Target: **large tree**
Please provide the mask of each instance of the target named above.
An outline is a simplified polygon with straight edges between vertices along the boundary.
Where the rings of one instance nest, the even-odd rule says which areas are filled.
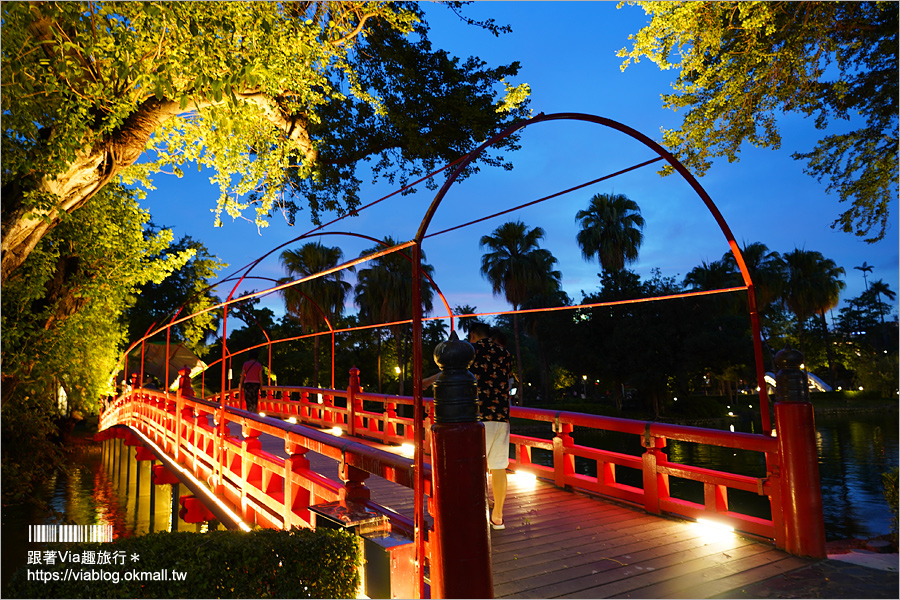
[[[596,256],[602,269],[614,279],[628,265],[636,261],[643,238],[644,219],[636,202],[621,194],[597,194],[592,197],[587,208],[576,213],[576,220],[581,224],[576,240],[586,261]]]
[[[503,294],[516,312],[528,300],[536,296],[553,294],[560,288],[561,272],[554,270],[557,260],[550,251],[539,247],[544,234],[542,227],[529,228],[520,220],[499,225],[492,234],[483,236],[480,241],[480,247],[487,250],[482,256],[481,273],[490,282],[494,295]],[[521,350],[518,315],[514,313],[513,318],[516,363],[520,384],[526,385]]]
[[[6,2],[2,4],[2,270],[4,282],[22,263],[43,236],[112,181],[132,183],[164,169],[180,174],[184,163],[213,168],[221,193],[215,215],[220,223],[222,210],[233,217],[251,209],[260,226],[275,207],[292,217],[300,207],[295,198],[307,201],[313,220],[324,210],[352,210],[359,202],[355,164],[375,158],[375,172],[391,178],[424,171],[466,153],[481,140],[524,115],[527,86],[511,87],[504,78],[516,75],[518,63],[492,68],[474,57],[463,62],[431,48],[422,11],[414,2],[318,2],[191,3],[187,2]],[[497,154],[483,159],[488,164],[504,163]],[[499,33],[491,21],[479,25]]]
[[[139,207],[132,194],[115,184],[104,189],[86,209],[69,217],[40,242],[22,268],[23,276],[4,282],[0,318],[2,333],[2,467],[4,499],[29,495],[33,479],[60,465],[50,439],[59,437],[53,422],[67,418],[75,408],[85,413],[96,412],[102,395],[113,393],[111,386],[127,329],[122,316],[143,285],[151,281],[158,283],[173,271],[180,268],[193,256],[194,250],[166,251],[173,237],[170,230],[145,230],[149,215]]]
[[[632,50],[622,49],[618,55],[626,58],[623,68],[645,56],[665,70],[674,69],[678,73],[673,93],[662,95],[665,107],[683,111],[683,123],[679,129],[664,130],[665,145],[698,174],[703,174],[717,156],[734,162],[744,142],[763,147],[778,148],[782,144],[776,121],[783,113],[796,112],[815,119],[816,127],[824,130],[833,120],[847,121],[853,118],[848,131],[824,135],[810,151],[794,153],[792,157],[806,161],[805,172],[827,183],[849,206],[832,225],[873,242],[881,239],[889,222],[889,204],[897,194],[898,140],[898,4],[893,2],[731,2],[628,2],[642,6],[651,19],[648,25],[632,36]]]
[[[315,331],[325,324],[326,320],[334,327],[336,318],[342,315],[347,295],[352,287],[350,283],[344,280],[344,270],[339,270],[310,280],[284,290],[285,303],[288,315],[298,320],[307,331]],[[343,260],[343,251],[338,247],[327,247],[319,242],[308,242],[296,250],[288,249],[281,252],[281,262],[291,280],[311,276],[336,267]],[[320,336],[315,336],[313,352],[313,387],[319,387],[319,348]]]
[[[837,306],[845,283],[840,278],[846,271],[836,265],[833,260],[825,258],[820,252],[796,249],[783,255],[786,268],[786,280],[783,294],[783,303],[796,315],[801,349],[803,351],[803,331],[805,320],[818,315],[825,335],[826,353],[830,371],[834,380],[834,366],[825,317],[825,312]]]

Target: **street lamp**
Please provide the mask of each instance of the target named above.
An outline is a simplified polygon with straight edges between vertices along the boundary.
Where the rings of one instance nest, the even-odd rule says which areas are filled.
[[[587,375],[582,375],[583,385],[583,398],[587,399],[586,398],[586,385]]]

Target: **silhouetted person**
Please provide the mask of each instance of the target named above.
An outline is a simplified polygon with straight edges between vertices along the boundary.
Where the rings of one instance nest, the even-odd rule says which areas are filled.
[[[248,359],[243,365],[239,385],[247,410],[253,412],[258,412],[258,403],[263,366],[258,360],[258,352],[252,349],[248,354]]]

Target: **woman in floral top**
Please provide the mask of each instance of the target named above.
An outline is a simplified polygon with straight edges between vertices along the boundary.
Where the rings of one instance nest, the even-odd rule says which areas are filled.
[[[487,466],[491,474],[491,483],[494,499],[494,505],[490,520],[493,529],[504,529],[503,510],[507,488],[507,476],[506,472],[509,462],[509,400],[508,393],[509,381],[512,371],[512,359],[509,352],[490,338],[490,329],[486,324],[476,323],[469,332],[469,340],[475,348],[475,357],[468,370],[476,377],[480,420],[484,423]]]

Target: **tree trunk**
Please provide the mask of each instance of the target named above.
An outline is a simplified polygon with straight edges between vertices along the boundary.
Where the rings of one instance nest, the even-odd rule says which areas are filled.
[[[319,386],[319,336],[317,334],[314,338],[313,370],[313,387],[318,388]]]
[[[398,375],[398,385],[399,383],[398,395],[403,396],[404,394],[404,388],[403,373],[401,365],[401,350],[402,340],[400,331],[396,331],[394,335],[395,343],[397,366],[400,367],[400,372]]]
[[[382,345],[381,332],[382,331],[378,330],[377,337],[377,359],[378,393],[381,394],[382,392]]]
[[[200,100],[181,109],[179,102],[158,99],[154,97],[146,100],[127,118],[118,129],[102,139],[93,139],[92,132],[86,131],[83,144],[67,167],[58,174],[20,173],[16,183],[3,186],[4,206],[0,228],[2,236],[0,243],[0,277],[4,282],[21,265],[43,237],[58,224],[63,213],[70,213],[84,205],[125,168],[135,163],[142,154],[151,135],[161,124],[179,114],[218,104],[212,101]],[[240,99],[261,107],[265,118],[284,130],[289,137],[299,141],[308,161],[315,161],[318,155],[309,138],[305,117],[286,117],[281,114],[274,99],[257,92],[238,94]],[[42,192],[57,200],[54,207],[46,209],[38,209],[24,203],[24,194],[30,191]],[[31,185],[20,183],[32,179]]]
[[[516,350],[516,371],[518,374],[518,379],[521,393],[520,394],[520,405],[525,406],[525,393],[527,386],[524,377],[524,371],[522,361],[518,321],[518,314],[513,314],[514,333]],[[514,310],[518,310],[518,306],[514,306]]]
[[[823,328],[824,339],[826,348],[826,356],[828,365],[828,369],[830,377],[830,383],[834,388],[836,380],[836,367],[834,363],[832,349],[824,310],[820,312],[821,321]]]

